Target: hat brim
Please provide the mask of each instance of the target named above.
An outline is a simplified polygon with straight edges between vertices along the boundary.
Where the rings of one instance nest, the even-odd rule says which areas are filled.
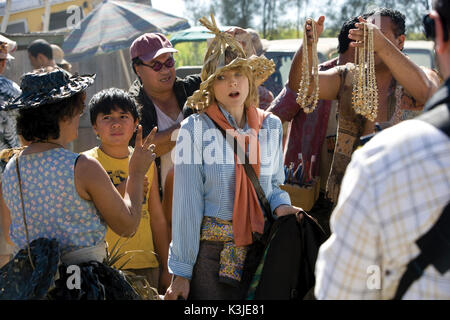
[[[173,48],[161,48],[155,53],[150,53],[146,55],[139,56],[139,58],[143,61],[150,61],[159,56],[166,53],[175,53],[179,51]]]
[[[38,107],[42,105],[55,103],[71,97],[87,88],[93,84],[96,74],[91,75],[77,75],[71,76],[68,82],[64,85],[53,89],[49,91],[42,91],[30,93],[24,92],[18,97],[10,102],[1,107],[1,110],[29,109]]]
[[[253,75],[253,79],[249,79],[250,81],[254,81],[256,88],[266,81],[271,74],[275,72],[275,63],[263,56],[258,57],[254,55],[248,58],[236,58],[226,65],[220,68],[216,69],[216,71],[200,84],[199,90],[195,91],[191,97],[189,97],[186,103],[188,107],[200,111],[206,108],[211,103],[209,89],[216,77],[226,71],[238,68],[247,67],[251,69]]]
[[[71,62],[70,64],[67,60],[63,59],[60,61],[55,63],[57,64],[57,65],[61,67],[64,66],[68,66],[70,68],[72,67]]]

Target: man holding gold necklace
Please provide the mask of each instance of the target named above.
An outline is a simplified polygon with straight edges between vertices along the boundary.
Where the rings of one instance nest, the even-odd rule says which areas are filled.
[[[396,10],[382,8],[375,11],[365,20],[360,17],[360,23],[356,24],[357,29],[350,30],[349,37],[353,41],[350,46],[359,48],[365,45],[366,53],[374,52],[372,64],[376,75],[371,75],[370,79],[376,79],[369,90],[375,90],[378,96],[374,99],[375,103],[373,117],[356,113],[353,104],[353,89],[356,82],[355,91],[364,89],[358,87],[358,70],[353,63],[342,66],[338,66],[326,71],[318,71],[316,80],[313,73],[309,82],[302,78],[303,65],[314,70],[312,49],[324,28],[325,17],[321,16],[314,24],[315,33],[313,33],[313,19],[308,19],[305,27],[307,35],[308,58],[305,63],[302,45],[294,57],[289,77],[289,85],[291,89],[302,93],[297,98],[298,102],[309,97],[330,100],[339,100],[338,133],[331,171],[327,183],[327,196],[335,205],[338,198],[341,181],[352,154],[359,144],[359,138],[373,132],[376,121],[384,128],[415,116],[423,109],[424,102],[436,91],[440,81],[438,75],[432,70],[419,67],[401,52],[405,39],[405,16]],[[364,33],[364,29],[372,29],[373,39],[369,48],[366,43],[367,37]],[[314,111],[309,106],[304,112]],[[370,67],[366,73],[370,77]],[[308,86],[306,90],[301,86]]]

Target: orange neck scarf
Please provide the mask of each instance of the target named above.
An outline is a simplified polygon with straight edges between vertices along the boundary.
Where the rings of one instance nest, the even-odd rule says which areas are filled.
[[[252,184],[245,171],[242,161],[238,161],[236,154],[234,154],[236,180],[235,195],[232,218],[234,241],[236,246],[246,246],[252,244],[252,233],[255,232],[262,234],[264,230],[264,215],[260,206],[258,198]],[[218,106],[214,103],[207,108],[205,112],[212,119],[229,134],[231,133],[240,145],[242,150],[247,150],[246,146],[249,144],[249,160],[258,178],[260,173],[260,164],[259,143],[257,139],[257,135],[262,125],[262,123],[268,113],[259,108],[249,107],[245,110],[249,127],[252,129],[250,134],[243,135],[237,132],[228,122]],[[244,146],[240,137],[245,136]]]

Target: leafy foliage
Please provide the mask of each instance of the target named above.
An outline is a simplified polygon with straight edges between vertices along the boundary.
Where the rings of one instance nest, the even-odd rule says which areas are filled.
[[[374,0],[370,1],[360,0],[345,0],[339,8],[336,8],[336,0],[327,0],[327,5],[323,7],[327,9],[323,12],[318,13],[326,15],[326,27],[337,33],[341,27],[342,23],[349,18],[357,16],[371,11],[375,8],[380,7],[393,8],[405,14],[406,18],[406,33],[422,33],[422,18],[425,13],[430,10],[429,1],[427,0],[418,0],[414,1],[404,0]]]

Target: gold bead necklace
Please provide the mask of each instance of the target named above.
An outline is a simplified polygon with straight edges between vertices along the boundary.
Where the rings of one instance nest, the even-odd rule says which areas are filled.
[[[304,111],[305,113],[309,113],[313,112],[317,105],[319,98],[319,84],[318,69],[317,38],[316,27],[315,23],[313,19],[310,19],[313,21],[312,26],[313,37],[312,50],[312,75],[314,78],[314,87],[311,96],[308,95],[310,83],[310,69],[308,55],[307,35],[306,24],[305,25],[303,38],[302,57],[302,71],[300,84],[296,101]]]
[[[353,81],[352,101],[355,112],[365,117],[371,121],[375,121],[378,109],[378,94],[375,71],[374,53],[373,34],[373,27],[364,24],[363,33],[363,46],[355,48],[355,65]]]

